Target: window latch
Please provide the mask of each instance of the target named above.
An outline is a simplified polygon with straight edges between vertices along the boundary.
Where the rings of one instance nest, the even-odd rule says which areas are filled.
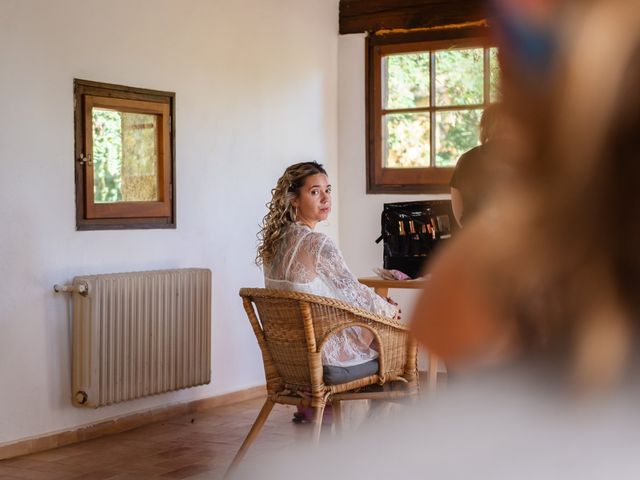
[[[81,154],[81,155],[78,161],[82,164],[84,165],[85,164],[89,166],[93,166],[93,162],[91,156],[92,155],[87,155]]]

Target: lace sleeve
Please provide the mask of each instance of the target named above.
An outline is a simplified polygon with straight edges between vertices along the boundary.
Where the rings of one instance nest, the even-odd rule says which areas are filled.
[[[324,234],[317,234],[315,241],[319,241],[316,268],[317,273],[329,287],[335,291],[335,297],[375,314],[391,318],[396,317],[397,307],[392,305],[377,294],[370,288],[360,283],[348,268],[341,253],[333,241]]]

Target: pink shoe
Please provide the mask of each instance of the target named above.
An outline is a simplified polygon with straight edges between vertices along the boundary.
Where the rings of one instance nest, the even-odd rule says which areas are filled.
[[[313,421],[314,416],[314,412],[313,408],[309,407],[302,407],[298,406],[296,411],[294,413],[292,421],[295,423],[308,423]],[[324,410],[323,415],[322,421],[324,425],[331,425],[333,422],[333,411],[331,405],[327,405]]]
[[[295,423],[310,423],[313,419],[313,410],[311,407],[307,407],[297,406],[297,410],[294,414],[292,421]]]

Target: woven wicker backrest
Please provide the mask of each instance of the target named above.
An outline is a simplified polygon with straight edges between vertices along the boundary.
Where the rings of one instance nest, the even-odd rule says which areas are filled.
[[[259,298],[252,298],[258,313],[267,348],[275,367],[284,383],[306,387],[310,387],[310,371],[308,357],[308,350],[303,321],[299,301],[285,298]]]
[[[316,345],[320,346],[322,342],[326,340],[332,334],[343,328],[355,325],[354,323],[366,323],[366,320],[357,315],[352,312],[338,308],[334,305],[329,305],[321,303],[309,302],[311,313],[313,320]]]
[[[310,303],[316,339],[318,345],[332,333],[339,329],[357,324],[371,326],[371,321],[365,317],[332,305],[327,305],[320,303]],[[399,332],[397,327],[375,322],[374,334],[380,338],[375,347],[380,352],[384,351],[385,365],[387,370],[398,374],[403,372],[406,364],[406,351],[409,340],[409,332]]]
[[[385,377],[403,375],[408,370],[414,371],[416,355],[415,341],[411,339],[406,327],[395,321],[372,314],[335,299],[298,292],[264,289],[243,289],[239,291],[245,302],[245,306],[262,350],[268,389],[276,392],[286,385],[308,389],[315,391],[323,388],[321,354],[321,347],[329,336],[342,328],[356,325],[372,328],[380,355],[380,370]],[[411,352],[410,358],[406,352]]]

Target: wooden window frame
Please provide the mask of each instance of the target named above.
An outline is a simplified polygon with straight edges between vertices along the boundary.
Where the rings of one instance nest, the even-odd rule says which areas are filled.
[[[486,48],[495,46],[491,40],[487,27],[475,27],[464,29],[446,29],[412,33],[405,33],[380,36],[369,34],[365,42],[366,56],[366,85],[365,89],[366,117],[366,144],[367,194],[403,193],[408,194],[431,193],[448,193],[450,179],[454,168],[437,167],[433,166],[421,168],[384,168],[382,160],[383,156],[382,120],[384,112],[382,106],[382,58],[387,54],[424,51],[432,51],[449,48]],[[451,106],[441,107],[431,105],[420,110],[428,112],[432,122],[437,111],[445,111],[459,109]],[[489,93],[486,85],[482,105],[465,105],[458,108],[463,110],[486,107],[489,103]],[[431,67],[431,98],[434,99],[434,69]],[[432,147],[435,143],[435,130],[432,126],[430,135]],[[488,75],[486,61],[484,75]],[[433,148],[430,156],[434,157]]]
[[[148,228],[176,228],[175,161],[175,93],[137,88],[78,79],[74,79],[75,180],[76,186],[76,230],[150,229]],[[133,113],[146,113],[159,116],[158,156],[158,201],[98,203],[93,202],[94,188],[93,162],[90,154],[93,150],[92,111],[94,107],[110,108]]]

